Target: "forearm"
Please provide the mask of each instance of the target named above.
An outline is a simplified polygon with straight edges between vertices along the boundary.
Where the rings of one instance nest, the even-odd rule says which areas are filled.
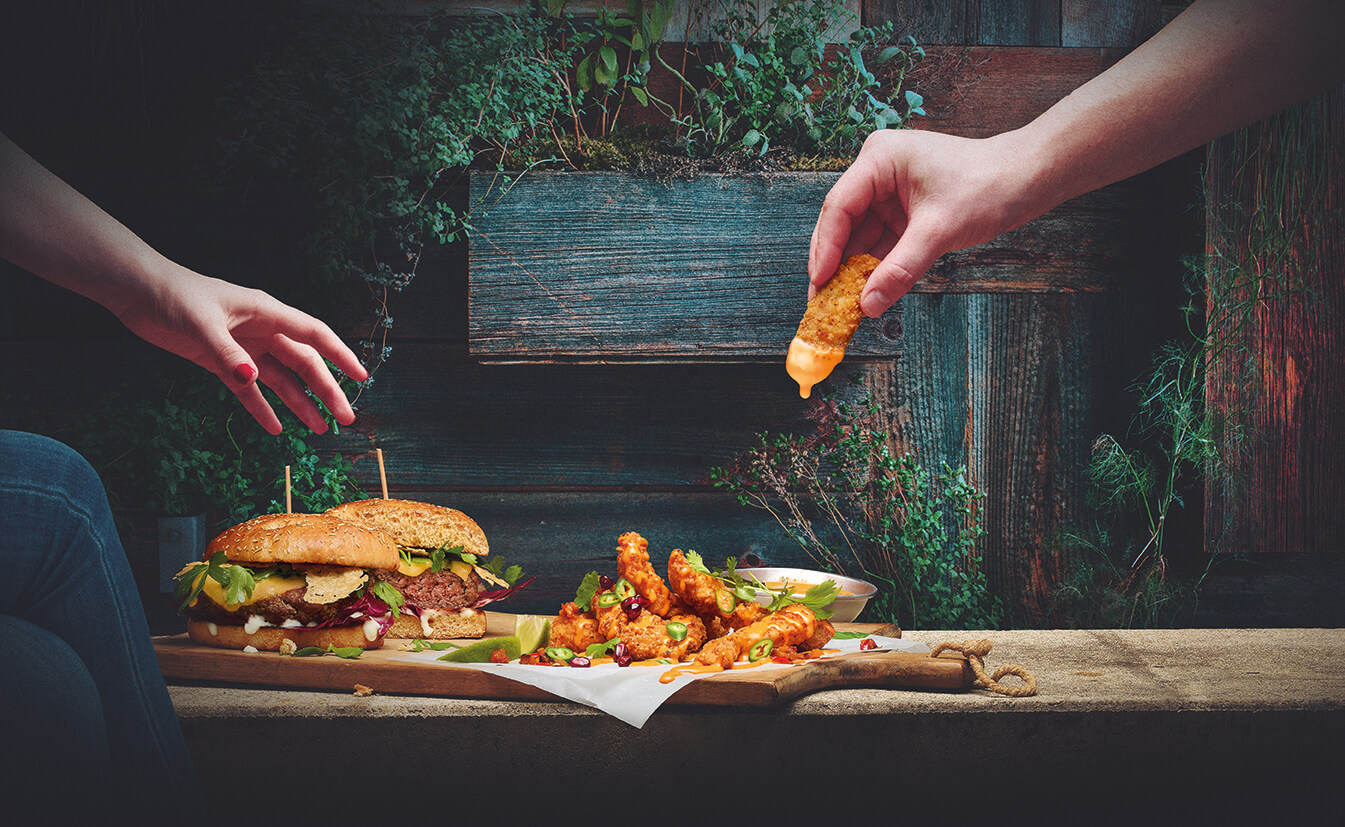
[[[1024,221],[1074,196],[1131,176],[1327,90],[1345,77],[1345,5],[1336,0],[1295,0],[1275,3],[1262,0],[1198,0],[1166,27],[1111,68],[1065,98],[1027,126],[1003,136],[1026,163],[1031,180]]]
[[[149,288],[153,275],[172,265],[135,234],[31,158],[4,135],[0,134],[0,229],[0,256],[51,282],[95,300],[119,315],[123,307],[142,291]]]

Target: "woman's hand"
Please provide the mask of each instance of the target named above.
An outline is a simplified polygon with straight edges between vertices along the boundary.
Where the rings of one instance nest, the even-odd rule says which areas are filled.
[[[107,307],[135,334],[153,344],[192,361],[217,375],[267,431],[277,435],[283,427],[256,383],[266,384],[314,432],[326,432],[328,423],[306,391],[311,391],[342,425],[353,422],[355,413],[323,359],[359,382],[369,374],[339,337],[320,321],[261,292],[204,276],[165,258],[119,222],[32,159],[0,133],[0,255],[51,282],[66,287]]]
[[[861,298],[861,307],[867,316],[878,316],[905,294],[943,253],[985,242],[1033,217],[1025,193],[1031,176],[1022,157],[1014,156],[1012,133],[987,139],[970,139],[923,131],[878,131],[868,137],[856,160],[831,189],[824,202],[811,242],[809,267],[810,296],[827,281],[842,261],[854,254],[869,253],[882,261],[870,277]]]
[[[279,434],[282,426],[257,383],[266,384],[314,433],[326,432],[327,423],[308,391],[324,404],[339,424],[353,423],[355,414],[324,359],[348,376],[363,382],[368,372],[341,339],[321,321],[279,301],[264,292],[207,277],[165,260],[158,276],[142,283],[148,289],[136,291],[128,300],[108,303],[129,330],[148,342],[190,360],[215,374],[269,433]]]

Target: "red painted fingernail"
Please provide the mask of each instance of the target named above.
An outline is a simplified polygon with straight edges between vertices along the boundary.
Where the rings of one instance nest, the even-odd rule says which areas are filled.
[[[244,363],[235,367],[233,373],[234,377],[238,383],[243,384],[249,383],[256,377],[257,373],[256,369],[250,364]]]

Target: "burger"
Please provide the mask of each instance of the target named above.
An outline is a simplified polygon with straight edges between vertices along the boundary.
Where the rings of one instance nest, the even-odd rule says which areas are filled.
[[[177,574],[175,593],[188,620],[188,634],[196,643],[223,648],[292,651],[304,647],[378,649],[394,621],[393,611],[372,589],[379,575],[395,572],[402,562],[395,543],[383,533],[331,516],[316,514],[266,514],[229,528],[209,542],[202,562],[189,565]]]
[[[374,592],[393,608],[395,619],[389,636],[401,638],[430,639],[480,638],[486,633],[485,605],[503,599],[527,583],[517,583],[522,570],[515,566],[506,568],[498,559],[486,560],[490,553],[486,536],[477,523],[458,509],[407,500],[385,498],[358,500],[329,509],[325,514],[383,533],[397,545],[401,561],[395,569],[375,572]]]

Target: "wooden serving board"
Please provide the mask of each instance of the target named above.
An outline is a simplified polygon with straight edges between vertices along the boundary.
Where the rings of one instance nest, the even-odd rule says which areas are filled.
[[[538,701],[559,701],[556,695],[484,670],[448,668],[398,659],[406,653],[403,640],[389,638],[382,649],[368,650],[355,660],[329,656],[295,658],[268,652],[249,653],[199,645],[184,635],[155,638],[155,648],[164,677],[170,682],[295,688],[353,692],[359,684],[379,694],[394,694]],[[948,652],[935,659],[927,655],[891,652],[861,652],[829,657],[785,670],[747,669],[716,674],[690,681],[667,702],[676,704],[769,707],[822,689],[867,687],[955,691],[970,688],[975,678],[964,656]],[[504,633],[497,629],[512,630],[512,615],[495,614],[487,637]],[[879,627],[873,624],[836,624],[839,631],[875,632]]]

